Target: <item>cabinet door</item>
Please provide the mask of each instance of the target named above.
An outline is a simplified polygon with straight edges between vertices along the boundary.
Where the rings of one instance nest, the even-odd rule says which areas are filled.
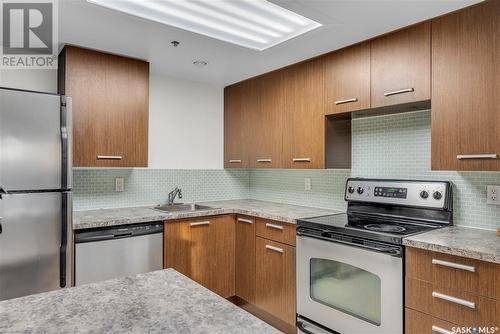
[[[324,58],[317,58],[284,69],[285,91],[285,108],[283,130],[283,147],[284,167],[300,169],[313,168],[324,168],[325,129],[324,112],[325,108],[324,91]]]
[[[276,317],[294,326],[296,319],[296,289],[295,266],[295,248],[287,245],[271,241],[257,236],[256,241],[256,306]]]
[[[245,110],[250,107],[247,105],[250,95],[255,95],[255,92],[249,92],[249,86],[246,82],[242,82],[229,86],[224,89],[224,168],[246,168],[249,166],[247,152],[247,128]]]
[[[191,229],[188,221],[183,221],[181,222],[166,222],[164,225],[164,269],[173,268],[186,276],[191,277],[192,279],[191,264]]]
[[[493,158],[500,154],[500,62],[500,0],[485,2],[433,20],[432,27],[432,170],[500,170],[500,160]],[[467,155],[459,161],[461,155]]]
[[[282,167],[283,115],[285,105],[284,102],[284,92],[283,71],[275,71],[251,80],[252,82],[251,88],[257,92],[259,98],[251,97],[259,103],[248,101],[248,104],[255,107],[251,109],[247,109],[248,121],[248,137],[249,163],[251,168],[278,168]]]
[[[325,78],[326,114],[335,114],[348,112],[370,108],[370,43],[366,42],[340,50],[331,53],[325,56],[326,76]]]
[[[223,297],[227,298],[235,295],[235,230],[236,228],[233,216],[221,216],[219,217],[210,219],[211,223],[210,228],[212,230],[210,235],[215,237],[210,240],[210,246],[214,249],[209,251],[209,254],[214,254],[213,258],[207,258],[207,254],[202,255],[212,264],[211,269],[210,281],[207,287],[211,290]]]
[[[254,304],[255,302],[255,267],[256,263],[255,254],[255,240],[256,236],[255,227],[255,220],[253,217],[243,216],[238,216],[236,219],[236,249],[235,272],[235,283],[236,295],[248,302]]]
[[[429,21],[371,40],[371,107],[373,108],[426,100],[430,99],[430,50],[431,38],[430,23]]]
[[[66,46],[61,55],[61,60],[63,64],[60,69],[59,92],[73,98],[74,158],[74,167],[148,167],[148,125],[149,103],[149,63],[142,61],[70,46]]]

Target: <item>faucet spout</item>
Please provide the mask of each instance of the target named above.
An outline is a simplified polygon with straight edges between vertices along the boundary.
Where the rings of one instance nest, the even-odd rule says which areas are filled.
[[[180,188],[176,187],[175,188],[175,189],[171,191],[168,195],[168,205],[173,205],[176,197],[178,197],[180,200],[182,197],[182,193]]]

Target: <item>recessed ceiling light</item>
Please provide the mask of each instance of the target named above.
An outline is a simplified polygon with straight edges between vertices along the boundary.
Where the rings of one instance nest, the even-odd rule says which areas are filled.
[[[203,67],[201,66],[205,66],[209,63],[205,61],[195,61],[192,63],[196,66]]]
[[[277,5],[266,0],[151,0],[147,1],[141,0],[86,0],[92,3],[129,14],[204,35],[249,48],[261,51],[281,43],[297,36],[318,28],[321,24]]]

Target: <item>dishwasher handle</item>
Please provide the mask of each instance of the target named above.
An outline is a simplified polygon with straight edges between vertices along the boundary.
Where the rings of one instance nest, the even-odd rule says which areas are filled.
[[[79,230],[75,231],[75,243],[80,243],[101,241],[134,237],[158,233],[163,233],[163,222],[154,222],[156,223],[136,224],[123,226],[119,226]]]

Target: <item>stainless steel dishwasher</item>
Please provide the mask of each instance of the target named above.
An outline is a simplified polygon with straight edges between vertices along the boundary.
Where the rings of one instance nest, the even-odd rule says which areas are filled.
[[[75,232],[75,285],[79,285],[114,278],[163,269],[163,225],[160,221],[154,223],[140,224],[83,230]]]

